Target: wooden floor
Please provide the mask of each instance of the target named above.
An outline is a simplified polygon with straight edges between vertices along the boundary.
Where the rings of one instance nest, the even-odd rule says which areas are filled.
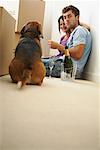
[[[99,96],[100,90],[99,85],[95,83],[83,80],[76,80],[72,82],[70,81],[62,81],[61,79],[51,78],[45,78],[43,83],[41,87],[39,86],[27,85],[21,90],[17,89],[17,85],[12,83],[8,75],[0,78],[0,134],[0,146],[1,146],[0,150],[99,150],[98,144],[100,140],[98,139],[99,133],[99,106],[100,94]]]

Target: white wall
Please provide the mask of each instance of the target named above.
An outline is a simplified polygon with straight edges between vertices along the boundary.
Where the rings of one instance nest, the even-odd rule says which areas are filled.
[[[99,40],[100,38],[98,33],[99,31],[100,18],[99,20],[98,17],[100,6],[99,0],[65,0],[53,0],[49,1],[49,0],[46,2],[46,6],[47,8],[45,12],[46,13],[45,18],[46,19],[50,13],[53,13],[52,14],[52,19],[47,20],[46,24],[47,24],[46,26],[50,25],[50,21],[52,21],[51,39],[56,41],[59,42],[60,36],[61,36],[58,30],[58,19],[62,12],[62,9],[66,6],[70,4],[74,5],[79,8],[80,12],[80,21],[85,23],[89,25],[91,29],[91,32],[93,40],[93,46],[92,51],[89,62],[86,68],[86,70],[84,74],[86,79],[91,80],[96,82],[100,82],[100,51]],[[50,3],[51,1],[52,5],[51,11],[52,12],[48,11],[49,7],[48,2]],[[58,51],[51,50],[50,54],[53,54],[57,52]],[[49,29],[47,27],[46,30],[50,35],[50,31],[48,32]]]
[[[98,19],[99,9],[100,9],[99,0],[90,0],[86,1],[86,0],[79,2],[80,1],[71,0],[71,4],[72,4],[79,8],[80,10],[81,15],[80,16],[80,21],[88,24],[91,28],[92,40],[93,38],[92,52],[88,63],[86,69],[84,73],[85,78],[93,81],[100,82],[100,54],[99,37],[99,33],[98,35],[99,27],[99,22],[100,20]]]
[[[4,7],[11,15],[12,16],[15,18],[16,21],[18,17],[18,15],[19,1],[20,0],[0,0],[0,5]]]

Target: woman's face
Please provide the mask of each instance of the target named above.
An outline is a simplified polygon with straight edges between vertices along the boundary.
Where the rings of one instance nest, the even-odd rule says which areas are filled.
[[[64,22],[61,18],[60,20],[60,30],[63,30],[61,31],[66,32],[67,31],[67,27],[66,27]]]

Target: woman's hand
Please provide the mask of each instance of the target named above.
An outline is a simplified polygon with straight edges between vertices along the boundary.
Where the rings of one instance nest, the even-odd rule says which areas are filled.
[[[51,40],[48,40],[48,44],[50,48],[54,49],[58,49],[58,43]]]
[[[58,49],[60,51],[64,53],[65,48],[66,47],[58,43],[51,40],[48,40],[48,44],[50,48],[54,49]]]

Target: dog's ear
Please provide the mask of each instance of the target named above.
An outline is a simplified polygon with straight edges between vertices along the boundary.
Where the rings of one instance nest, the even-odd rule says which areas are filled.
[[[42,28],[41,24],[38,24],[37,29],[37,30],[39,34],[40,38],[43,38]]]
[[[22,36],[24,34],[25,30],[25,25],[24,25],[20,33]]]
[[[28,27],[27,27],[29,23],[25,24],[22,28],[20,33],[22,37],[23,35],[27,30]]]

